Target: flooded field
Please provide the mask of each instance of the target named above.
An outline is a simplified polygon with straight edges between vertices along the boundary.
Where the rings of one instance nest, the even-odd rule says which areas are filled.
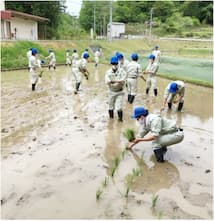
[[[145,82],[139,79],[138,94],[133,105],[128,104],[125,96],[124,103],[124,123],[119,123],[116,118],[110,121],[108,117],[108,106],[107,91],[104,82],[104,75],[109,66],[102,65],[97,69],[90,63],[89,68],[91,73],[89,81],[84,80],[79,95],[74,95],[72,87],[74,83],[70,68],[58,66],[55,75],[51,75],[45,68],[44,76],[35,93],[31,91],[28,78],[28,72],[25,70],[2,73],[1,95],[2,137],[2,194],[1,203],[3,219],[159,219],[213,219],[213,213],[213,98],[213,91],[209,88],[186,84],[186,92],[183,112],[178,113],[173,110],[162,114],[177,121],[184,130],[185,137],[182,143],[172,146],[167,152],[165,157],[167,161],[162,164],[155,162],[150,142],[140,143],[135,146],[132,151],[123,151],[127,142],[123,135],[125,128],[133,128],[137,131],[136,122],[130,118],[134,106],[144,105],[152,112],[156,113],[160,111],[164,90],[169,80],[158,78],[158,98],[145,97]],[[118,167],[113,177],[111,177],[115,159],[119,159]],[[134,177],[132,185],[128,185],[134,171],[140,171],[140,175]],[[67,82],[69,74],[72,81],[70,86]]]

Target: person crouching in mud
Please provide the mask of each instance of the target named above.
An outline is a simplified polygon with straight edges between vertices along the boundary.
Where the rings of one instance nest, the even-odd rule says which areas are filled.
[[[183,140],[184,136],[183,129],[179,128],[174,120],[167,119],[157,114],[149,114],[149,111],[143,107],[137,107],[134,109],[134,113],[131,117],[136,119],[139,123],[141,125],[140,138],[136,138],[127,148],[128,149],[132,149],[133,146],[138,143],[144,141],[152,141],[152,145],[155,156],[157,161],[160,162],[164,162],[164,155],[167,151],[167,146],[168,146],[179,143]],[[151,134],[145,137],[145,135],[149,133]]]

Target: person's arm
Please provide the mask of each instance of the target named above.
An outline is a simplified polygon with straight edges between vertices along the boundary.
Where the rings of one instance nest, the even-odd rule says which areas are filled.
[[[161,108],[161,112],[162,111],[165,109],[167,101],[167,99],[169,95],[169,91],[168,86],[165,90],[164,94],[164,98],[163,103]]]
[[[151,141],[156,139],[156,136],[152,135],[149,135],[149,136],[141,138],[136,138],[134,141],[133,140],[127,148],[128,149],[132,149],[133,146],[140,142],[147,141]]]

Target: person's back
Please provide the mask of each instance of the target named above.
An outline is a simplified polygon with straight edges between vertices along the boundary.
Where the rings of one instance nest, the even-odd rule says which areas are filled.
[[[130,78],[128,77],[133,78],[137,78],[139,74],[141,69],[141,65],[136,62],[138,61],[132,61],[128,63],[127,66],[126,71],[127,69],[127,75],[128,73],[127,77]]]
[[[71,57],[72,61],[72,65],[75,66],[75,64],[77,61],[79,57],[78,53],[76,52],[75,51],[72,55],[72,59]]]

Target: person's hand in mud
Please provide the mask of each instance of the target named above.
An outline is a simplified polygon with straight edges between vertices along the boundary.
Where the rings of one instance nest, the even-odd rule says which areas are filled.
[[[126,148],[127,150],[131,150],[134,145],[141,141],[140,138],[136,138],[135,140],[131,141],[127,147]]]

